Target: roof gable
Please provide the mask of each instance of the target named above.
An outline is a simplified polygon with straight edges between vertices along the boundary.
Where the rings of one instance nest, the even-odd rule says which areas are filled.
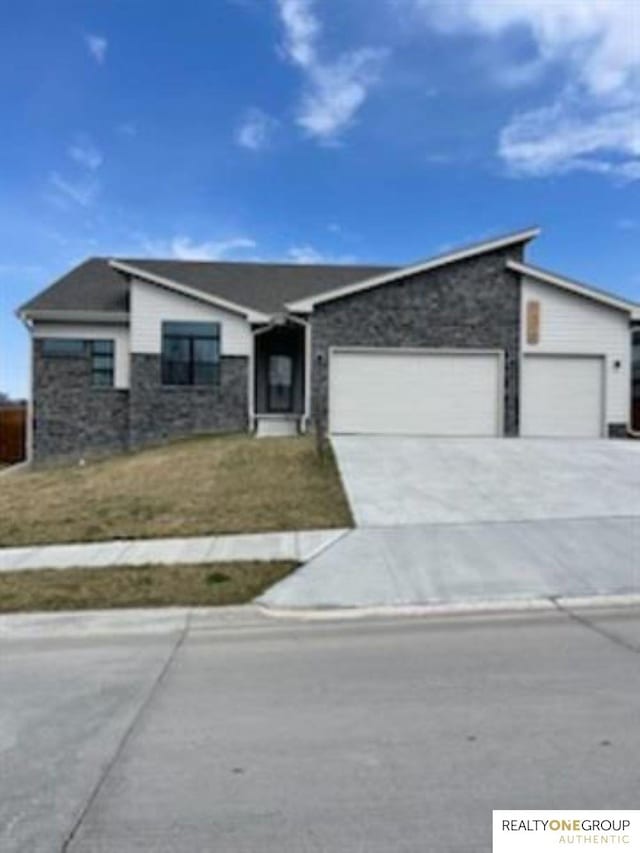
[[[287,303],[287,309],[292,312],[308,313],[317,305],[387,284],[406,277],[424,272],[513,245],[525,243],[537,236],[540,232],[539,228],[535,227],[465,246],[411,265],[401,267],[334,289],[325,291],[307,298]]]
[[[514,271],[533,279],[602,303],[614,308],[628,312],[633,316],[640,308],[636,303],[617,296],[601,289],[590,286],[551,272],[535,266],[510,259],[507,263],[508,268]]]

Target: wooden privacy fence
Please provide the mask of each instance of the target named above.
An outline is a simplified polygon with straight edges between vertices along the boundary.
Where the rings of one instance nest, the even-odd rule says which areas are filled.
[[[25,404],[15,404],[13,405],[0,405],[0,463],[16,463],[25,459],[26,453],[26,431],[27,409]]]

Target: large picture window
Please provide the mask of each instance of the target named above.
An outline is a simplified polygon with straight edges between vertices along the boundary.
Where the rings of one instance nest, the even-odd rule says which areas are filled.
[[[91,343],[91,367],[92,385],[99,387],[113,387],[114,383],[114,342],[111,340],[93,340]]]
[[[162,383],[166,385],[211,385],[217,383],[219,376],[220,344],[220,327],[218,323],[187,322],[163,322],[162,327]]]

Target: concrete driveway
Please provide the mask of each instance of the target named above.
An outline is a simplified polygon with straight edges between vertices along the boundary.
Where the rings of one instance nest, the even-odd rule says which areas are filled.
[[[339,466],[357,526],[384,527],[403,525],[627,516],[640,514],[640,442],[591,440],[475,439],[431,439],[416,437],[366,437],[345,436],[332,439]]]
[[[263,604],[279,608],[381,606],[494,601],[521,599],[640,593],[640,442],[622,441],[486,439],[473,440],[375,437],[341,437],[333,439],[336,455],[357,527],[289,578],[276,585],[261,598]]]

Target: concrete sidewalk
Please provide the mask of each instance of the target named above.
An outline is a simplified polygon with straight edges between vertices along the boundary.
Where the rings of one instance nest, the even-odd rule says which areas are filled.
[[[293,560],[305,563],[342,537],[347,531],[343,529],[333,529],[199,537],[138,540],[117,540],[104,542],[51,545],[0,549],[0,572],[46,569],[62,569],[76,567],[96,568],[121,565],[182,564],[255,560]]]

